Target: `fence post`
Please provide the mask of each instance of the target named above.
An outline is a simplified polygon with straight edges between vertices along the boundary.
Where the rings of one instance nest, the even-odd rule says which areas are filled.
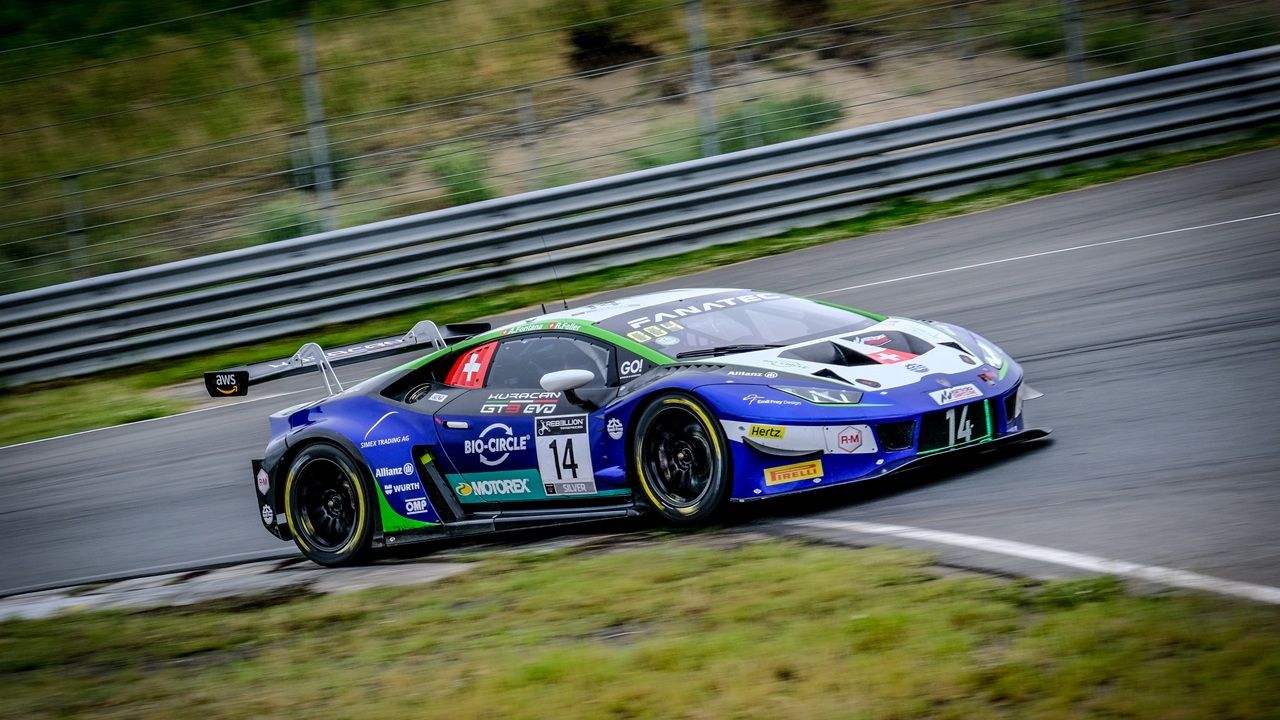
[[[975,54],[969,26],[970,20],[968,10],[968,0],[961,0],[951,6],[951,18],[954,29],[954,38],[960,50],[962,60],[971,60]]]
[[[756,147],[762,134],[761,121],[756,104],[758,97],[753,86],[742,84],[742,94],[743,132],[745,136],[743,145],[748,148]],[[740,69],[740,75],[744,77],[751,67],[751,54],[749,50],[739,49],[735,55],[736,61]]]
[[[712,95],[712,81],[700,0],[685,0],[685,7],[690,46],[692,54],[693,84],[695,100],[698,106],[698,122],[703,158],[719,154],[719,145],[717,135],[716,118]]]
[[[1076,84],[1084,81],[1084,54],[1082,34],[1082,22],[1078,0],[1061,0],[1063,18],[1067,63],[1067,79],[1069,84]]]
[[[334,205],[329,150],[321,90],[316,68],[313,31],[307,3],[303,2],[296,28],[305,113],[316,197],[322,209],[322,225],[325,230],[334,230],[338,226]]]
[[[78,175],[69,175],[62,178],[64,189],[66,232],[68,239],[68,264],[72,279],[84,279],[90,275],[87,263],[85,243],[83,210],[81,202],[81,193],[78,181]]]
[[[541,175],[534,126],[536,122],[536,118],[533,106],[533,98],[531,89],[524,89],[517,92],[519,132],[528,167],[526,178],[526,190],[533,190],[540,189],[544,184]]]
[[[1193,58],[1192,40],[1189,19],[1190,14],[1187,0],[1172,0],[1177,50],[1176,59],[1177,63],[1183,63],[1190,62]]]

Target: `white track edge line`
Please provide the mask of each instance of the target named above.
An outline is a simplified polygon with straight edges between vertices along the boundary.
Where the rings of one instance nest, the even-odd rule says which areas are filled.
[[[1280,211],[1199,225],[1179,228],[1117,239],[1091,243],[971,264],[845,287],[821,291],[807,295],[807,298],[870,287],[982,267],[1062,253],[1185,232],[1212,228],[1237,223],[1269,218],[1280,215]]]
[[[1272,604],[1280,604],[1280,588],[1214,577],[1180,569],[1141,564],[1019,542],[952,532],[870,522],[814,519],[784,521],[785,525],[804,528],[846,531],[864,534],[892,536],[972,549],[1081,569],[1093,572],[1127,577],[1180,588],[1199,590]]]
[[[148,423],[166,420],[209,411],[236,407],[241,405],[307,392],[307,390],[298,390],[267,395],[235,402],[230,404],[216,405],[186,411],[179,413],[114,425],[105,426],[51,437],[32,440],[4,446],[0,446],[0,451],[45,442],[73,437],[102,431],[128,427]]]

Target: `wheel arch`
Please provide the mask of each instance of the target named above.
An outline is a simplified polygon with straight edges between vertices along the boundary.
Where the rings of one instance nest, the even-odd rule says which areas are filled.
[[[732,448],[719,422],[716,406],[692,387],[682,386],[668,386],[656,388],[633,406],[630,416],[638,420],[628,424],[624,438],[625,445],[627,478],[638,501],[647,500],[649,504],[659,502],[650,495],[641,480],[641,472],[636,455],[637,435],[642,424],[638,421],[648,409],[666,397],[675,396],[692,400],[701,414],[705,414],[703,420],[712,435],[721,446],[721,460],[724,464],[727,478],[727,491],[721,505],[728,499],[734,484],[734,468]]]
[[[278,481],[273,484],[274,495],[273,500],[278,508],[287,508],[285,492],[289,470],[294,460],[304,449],[319,444],[329,444],[337,447],[347,454],[359,472],[361,483],[368,494],[370,505],[369,511],[373,529],[372,538],[375,546],[383,536],[382,516],[378,511],[380,490],[365,459],[356,446],[350,439],[339,433],[323,428],[313,426],[301,432],[294,438],[289,439],[288,446],[279,463],[277,475]],[[289,532],[293,534],[292,519],[290,518],[287,525]]]

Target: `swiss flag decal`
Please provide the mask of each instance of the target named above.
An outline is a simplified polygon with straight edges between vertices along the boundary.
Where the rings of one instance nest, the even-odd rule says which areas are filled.
[[[445,383],[450,386],[466,388],[478,388],[483,385],[497,341],[493,341],[467,350],[460,354],[446,378]]]
[[[868,354],[870,358],[881,364],[894,364],[907,361],[915,358],[918,356],[908,352],[892,350],[879,350]]]

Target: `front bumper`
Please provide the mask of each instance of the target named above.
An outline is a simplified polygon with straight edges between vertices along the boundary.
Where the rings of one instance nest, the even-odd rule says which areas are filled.
[[[753,502],[774,497],[791,496],[802,493],[900,474],[940,464],[944,461],[950,461],[965,455],[978,455],[1000,450],[1013,445],[1042,439],[1053,431],[1049,428],[1029,428],[1003,435],[984,442],[916,456],[900,463],[885,467],[861,476],[825,481],[820,484],[797,486],[775,494],[765,494],[731,498],[730,502],[741,503]]]

